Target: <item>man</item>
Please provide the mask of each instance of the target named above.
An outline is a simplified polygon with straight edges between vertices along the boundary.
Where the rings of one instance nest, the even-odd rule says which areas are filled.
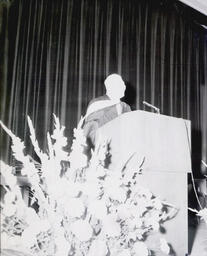
[[[95,138],[96,130],[108,122],[114,119],[123,113],[131,111],[130,106],[124,102],[119,100],[124,97],[126,88],[125,84],[120,75],[116,74],[111,74],[106,78],[104,82],[106,90],[106,94],[103,96],[94,99],[89,103],[86,114],[85,118],[85,122],[83,127],[84,133],[88,140],[88,142],[91,146],[95,146]]]

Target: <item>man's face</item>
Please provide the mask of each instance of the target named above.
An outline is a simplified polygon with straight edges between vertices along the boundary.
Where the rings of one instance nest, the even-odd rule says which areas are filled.
[[[107,90],[107,94],[111,99],[116,100],[123,98],[125,94],[125,91],[126,87],[123,81],[119,80],[115,80],[117,81],[113,81],[113,84],[112,82],[108,85]]]

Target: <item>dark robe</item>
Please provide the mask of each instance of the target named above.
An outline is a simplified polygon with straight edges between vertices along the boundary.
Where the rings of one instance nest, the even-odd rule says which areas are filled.
[[[122,114],[131,111],[131,109],[129,105],[124,102],[119,102],[121,103],[114,104],[110,106],[102,108],[98,110],[93,112],[86,117],[85,122],[83,127],[85,136],[86,136],[88,141],[89,145],[93,147],[95,144],[95,140],[96,130],[100,127],[119,116],[118,112],[117,111],[117,104],[121,105],[119,106]],[[110,98],[106,95],[102,96],[94,99],[89,103],[88,108],[94,103],[100,101],[110,100]]]

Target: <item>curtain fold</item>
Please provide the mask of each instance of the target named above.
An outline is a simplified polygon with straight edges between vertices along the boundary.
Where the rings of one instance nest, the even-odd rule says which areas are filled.
[[[133,109],[150,110],[141,103],[145,100],[161,109],[162,114],[189,119],[192,123],[192,157],[195,164],[194,171],[199,175],[201,171],[201,160],[207,161],[207,117],[206,112],[207,92],[207,31],[189,21],[190,11],[183,16],[172,3],[167,5],[163,1],[111,0],[106,1],[96,0],[13,0],[10,5],[0,4],[1,36],[0,62],[1,104],[1,120],[17,135],[24,141],[29,153],[33,152],[28,134],[27,115],[32,118],[40,145],[43,149],[47,149],[47,131],[51,131],[53,124],[52,114],[55,113],[60,119],[61,124],[67,127],[65,133],[69,140],[70,145],[72,141],[72,132],[81,116],[85,114],[88,102],[93,98],[104,93],[103,79],[109,74],[115,72],[121,74],[127,85],[125,101],[129,103]],[[9,139],[1,129],[1,158],[8,162],[12,162]]]

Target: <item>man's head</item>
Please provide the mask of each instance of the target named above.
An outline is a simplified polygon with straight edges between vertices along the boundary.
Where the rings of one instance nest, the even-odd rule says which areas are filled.
[[[106,78],[104,82],[106,89],[106,94],[113,100],[118,100],[125,96],[125,91],[126,87],[124,82],[121,76],[117,74],[111,74]]]

